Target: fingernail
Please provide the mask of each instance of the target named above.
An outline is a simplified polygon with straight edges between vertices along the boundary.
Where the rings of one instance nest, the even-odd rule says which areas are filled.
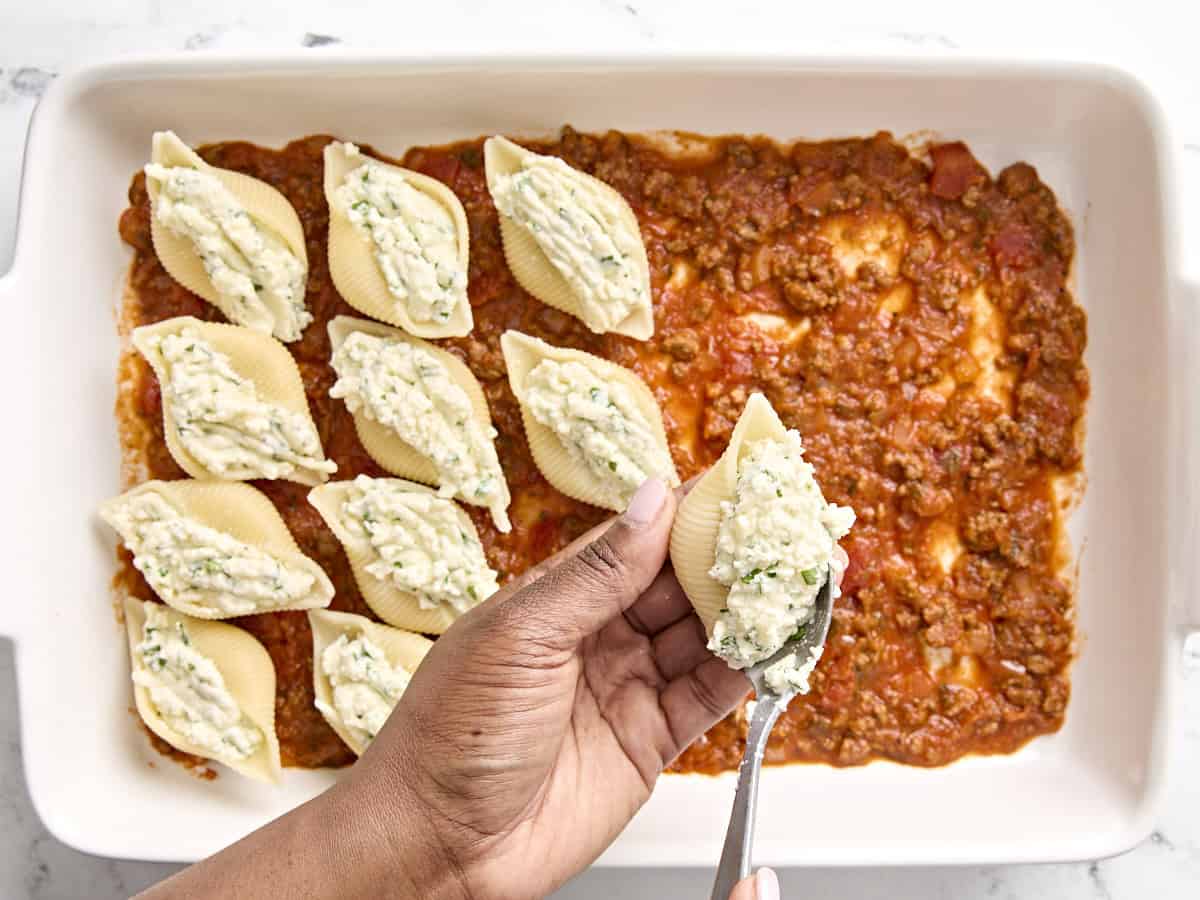
[[[780,885],[776,874],[772,869],[764,867],[759,869],[756,874],[755,887],[757,900],[780,900]]]
[[[653,521],[661,509],[666,499],[667,489],[663,481],[655,477],[651,477],[644,481],[635,493],[629,504],[625,513],[625,518],[631,523],[637,525],[646,525]]]

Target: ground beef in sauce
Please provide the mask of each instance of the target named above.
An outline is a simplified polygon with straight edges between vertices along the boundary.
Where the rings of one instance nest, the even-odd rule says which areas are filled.
[[[1088,379],[1082,359],[1087,325],[1067,286],[1074,247],[1071,226],[1032,167],[1017,162],[993,179],[962,143],[934,146],[926,165],[889,136],[782,146],[761,138],[713,139],[709,155],[671,158],[646,139],[614,132],[593,137],[566,128],[557,141],[532,144],[610,183],[627,198],[639,218],[651,266],[657,329],[651,342],[591,334],[580,322],[541,305],[519,289],[506,268],[477,141],[408,151],[401,163],[445,182],[464,202],[471,230],[470,297],[477,325],[469,337],[439,342],[462,357],[484,384],[514,502],[512,534],[499,535],[485,512],[467,506],[501,579],[510,578],[566,544],[606,515],[552,490],[532,462],[498,349],[499,334],[511,327],[629,365],[651,384],[662,404],[675,461],[686,479],[717,459],[750,392],[765,392],[788,425],[800,429],[828,500],[854,507],[860,520],[845,543],[851,561],[824,657],[812,678],[812,693],[793,702],[772,736],[767,760],[856,765],[881,757],[924,766],[945,764],[967,753],[1004,753],[1061,725],[1069,692],[1073,592],[1060,577],[1060,528],[1051,479],[1078,472]],[[323,137],[314,135],[274,151],[239,142],[201,148],[208,162],[263,178],[290,198],[306,229],[310,267],[307,302],[316,319],[291,349],[300,366],[326,453],[339,464],[338,478],[381,473],[358,442],[345,407],[326,396],[332,381],[325,324],[336,314],[356,314],[333,289],[326,266],[327,210],[321,186]],[[304,613],[278,613],[235,620],[265,643],[278,669],[277,726],[285,766],[344,766],[354,758],[313,708],[310,634]],[[134,250],[126,324],[148,324],[176,315],[221,316],[166,275],[152,250],[144,177],[134,176],[119,233]],[[333,609],[368,614],[338,543],[305,501],[306,488],[283,482],[257,483],[278,507],[303,550],[323,566],[337,586]],[[183,478],[163,443],[158,385],[148,367],[134,360],[136,398],[120,407],[151,478]],[[972,355],[972,291],[985,290],[1000,322],[995,368],[1011,387],[1001,398],[973,388],[983,365]],[[713,772],[735,768],[743,749],[745,716],[731,714],[681,756],[675,770]],[[868,244],[873,226],[891,223],[865,259],[845,269],[837,257],[839,242]],[[139,596],[152,596],[123,553],[119,583]],[[946,572],[932,550],[940,539],[962,549]]]

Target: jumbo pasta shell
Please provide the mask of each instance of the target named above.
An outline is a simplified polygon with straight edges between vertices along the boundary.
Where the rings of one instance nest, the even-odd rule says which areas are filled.
[[[595,331],[590,323],[586,305],[542,250],[530,232],[504,215],[500,215],[500,231],[507,264],[520,285],[537,299],[582,321]],[[582,185],[608,198],[619,206],[621,219],[632,234],[639,235],[634,263],[643,286],[646,302],[633,310],[610,331],[644,341],[654,335],[654,320],[650,286],[649,264],[636,216],[626,200],[608,184],[586,173],[575,170]],[[493,189],[497,176],[518,172],[525,160],[539,156],[500,135],[488,139],[484,146],[485,167],[489,190]]]
[[[151,161],[164,166],[193,168],[216,175],[222,183],[253,216],[277,234],[308,270],[305,235],[298,214],[283,194],[265,182],[244,174],[211,166],[171,131],[155,133],[153,137]],[[168,273],[186,288],[221,310],[221,299],[191,242],[162,225],[152,211],[151,220],[151,235],[156,255]],[[270,334],[283,311],[275,309],[274,316],[240,323],[257,331]],[[158,199],[159,187],[154,179],[148,177],[146,182],[152,210]]]
[[[144,686],[134,684],[135,705],[141,718],[153,733],[180,751],[220,762],[242,775],[259,780],[278,783],[281,773],[280,751],[275,728],[275,694],[276,672],[271,657],[263,645],[249,633],[233,625],[199,619],[168,609],[167,615],[171,622],[183,621],[193,646],[216,665],[229,691],[237,701],[242,711],[264,734],[264,742],[253,755],[241,760],[215,757],[207,750],[194,744],[171,728],[158,712]],[[137,672],[143,665],[134,649],[142,641],[142,631],[146,617],[146,604],[128,595],[123,603],[132,669]]]
[[[415,595],[398,589],[393,583],[376,578],[366,567],[379,559],[369,541],[346,527],[342,518],[342,507],[349,497],[353,481],[334,481],[316,488],[308,494],[308,501],[318,512],[344,548],[358,587],[368,605],[384,622],[395,627],[428,634],[443,634],[460,614],[448,606],[424,610]],[[478,536],[470,518],[455,504],[460,524],[467,533]],[[434,490],[424,485],[397,479],[399,485],[407,490],[437,494]]]
[[[543,360],[581,363],[603,380],[617,382],[627,389],[638,410],[650,425],[656,440],[670,459],[670,453],[660,408],[652,392],[642,379],[631,370],[605,359],[579,350],[553,346],[539,339],[510,329],[501,336],[501,346],[511,387],[520,405],[527,440],[535,462],[548,481],[563,494],[586,503],[620,512],[623,508],[602,485],[584,462],[571,455],[552,429],[539,422],[529,409],[525,384],[527,376]],[[665,480],[674,486],[680,482],[673,465]]]
[[[294,358],[281,343],[272,337],[242,326],[205,322],[186,315],[135,329],[132,335],[132,343],[150,365],[161,385],[169,381],[162,356],[150,343],[150,339],[178,334],[188,328],[194,329],[202,339],[227,357],[234,371],[254,384],[260,399],[304,416],[315,430],[300,372]],[[260,473],[247,469],[222,477],[210,471],[183,446],[170,404],[164,401],[162,405],[165,440],[172,457],[189,476],[202,480],[247,480],[263,478]],[[286,479],[311,486],[328,480],[328,474],[299,469]]]
[[[349,173],[370,162],[402,174],[411,186],[437,201],[450,215],[455,225],[459,264],[466,273],[469,259],[469,225],[461,201],[445,184],[431,177],[360,154],[349,154],[345,143],[331,142],[324,150],[324,191],[329,207],[328,259],[330,276],[339,294],[355,309],[373,318],[404,329],[411,334],[426,338],[441,338],[468,335],[474,326],[471,305],[465,296],[446,323],[414,322],[405,304],[391,293],[377,263],[371,242],[358,232],[336,202],[335,193]]]
[[[717,537],[722,514],[721,502],[734,500],[740,460],[748,443],[768,438],[781,440],[786,437],[787,430],[769,402],[761,393],[751,395],[733,431],[729,444],[720,458],[699,480],[681,502],[674,521],[670,541],[670,555],[676,576],[710,635],[729,594],[729,588],[711,577],[709,572],[715,561]]]
[[[422,635],[377,623],[359,615],[326,610],[312,610],[308,614],[313,637],[314,697],[329,709],[333,708],[333,689],[321,663],[323,651],[343,634],[352,640],[362,635],[382,649],[390,666],[401,668],[411,674],[415,672],[434,643]],[[359,756],[367,747],[355,737],[338,716],[327,715],[322,709],[323,717],[340,738]]]
[[[333,584],[320,566],[302,553],[274,505],[264,494],[245,483],[189,480],[147,482],[103,504],[99,511],[100,516],[116,530],[113,514],[122,502],[141,494],[156,493],[182,515],[221,532],[270,555],[288,566],[309,573],[314,579],[313,589],[304,598],[278,606],[265,607],[262,611],[269,612],[327,607],[334,594]],[[165,604],[192,617],[203,619],[231,618],[244,613],[231,613],[192,601],[162,597]]]
[[[351,333],[356,331],[391,340],[399,340],[427,351],[445,365],[452,380],[465,391],[473,409],[481,424],[490,427],[490,411],[481,386],[469,368],[455,355],[397,329],[366,320],[345,316],[336,316],[328,325],[332,351],[336,352]],[[433,485],[438,484],[438,473],[430,460],[401,439],[394,431],[371,418],[361,409],[352,414],[358,437],[370,456],[385,470],[399,477]]]

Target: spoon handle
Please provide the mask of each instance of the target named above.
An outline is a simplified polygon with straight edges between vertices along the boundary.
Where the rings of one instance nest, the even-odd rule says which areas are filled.
[[[784,707],[775,696],[767,695],[756,703],[749,727],[743,759],[740,765],[737,788],[721,857],[717,870],[711,900],[728,900],[735,884],[750,873],[751,857],[760,769],[767,739]]]

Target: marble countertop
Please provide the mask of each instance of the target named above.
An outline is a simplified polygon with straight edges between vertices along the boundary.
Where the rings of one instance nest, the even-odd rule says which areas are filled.
[[[1193,46],[1199,14],[1172,0],[1011,1],[985,11],[972,3],[915,1],[905,4],[866,0],[820,15],[792,0],[747,0],[737,5],[709,0],[576,0],[571,4],[514,0],[500,6],[480,0],[446,0],[414,13],[398,3],[385,14],[366,0],[327,4],[314,0],[212,0],[197,6],[182,0],[40,0],[0,10],[0,273],[11,264],[19,174],[26,125],[38,98],[58,73],[86,60],[138,51],[202,52],[215,49],[359,47],[378,50],[569,49],[636,50],[679,47],[724,50],[841,48],[858,52],[1017,53],[1039,58],[1091,59],[1121,65],[1143,78],[1163,101],[1184,148],[1184,246],[1200,246],[1200,57]],[[1167,802],[1152,837],[1123,857],[1075,864],[1002,867],[784,870],[781,874],[784,897],[845,897],[851,900],[1018,898],[1121,900],[1191,898],[1200,893],[1200,656],[1186,653],[1174,673],[1181,683]],[[65,847],[45,831],[30,804],[23,776],[11,645],[0,639],[0,897],[120,899],[174,872],[175,866],[94,858]],[[574,900],[615,896],[689,898],[707,896],[712,876],[707,870],[591,870],[557,895]],[[1200,275],[1200,254],[1194,255],[1188,274]]]

